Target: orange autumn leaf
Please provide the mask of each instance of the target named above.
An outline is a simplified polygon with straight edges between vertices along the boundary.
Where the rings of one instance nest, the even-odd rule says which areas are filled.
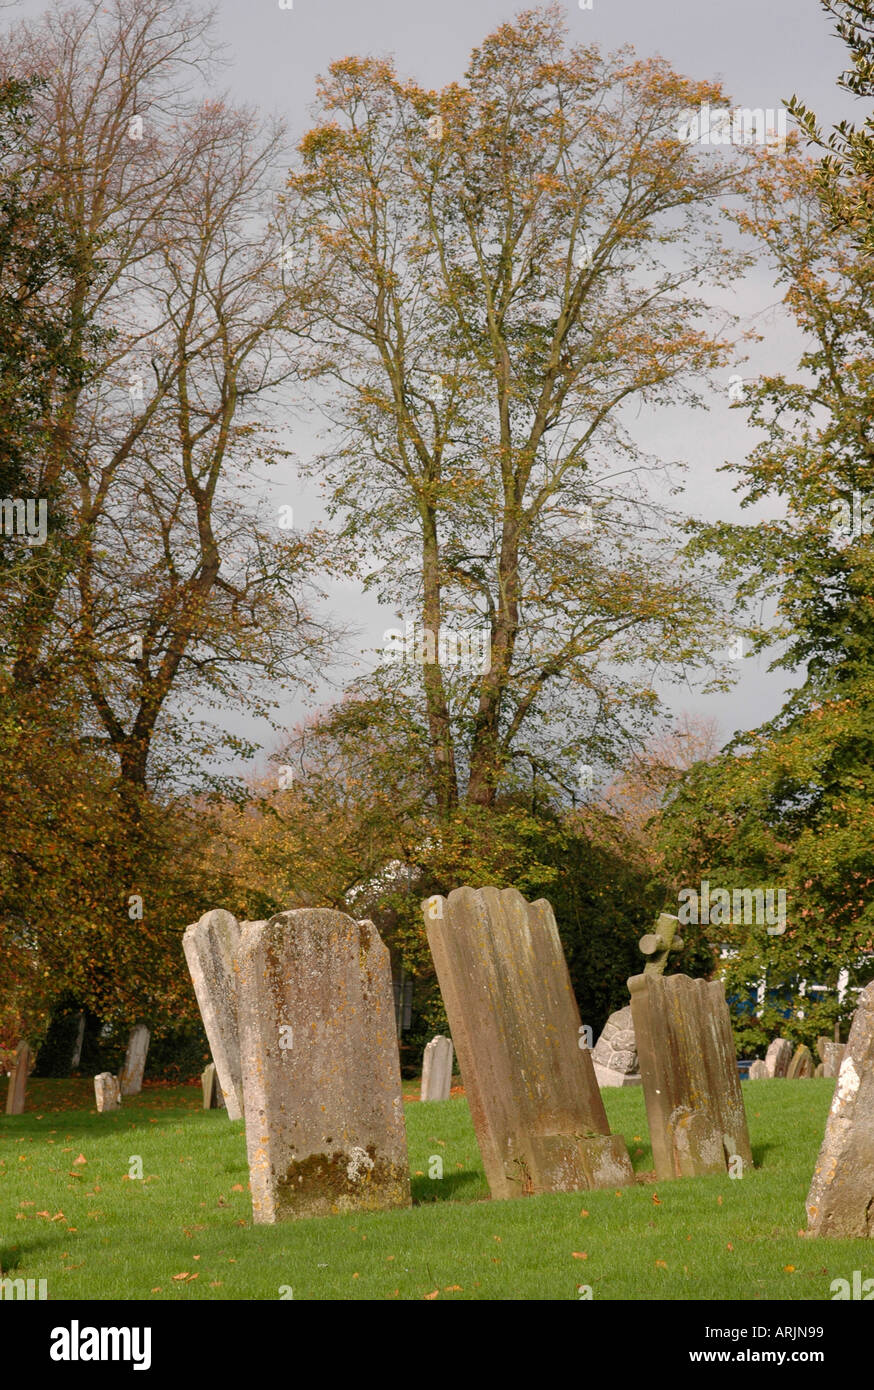
[[[424,1300],[430,1301],[438,1298],[440,1290],[438,1289],[424,1295]]]
[[[572,1252],[573,1258],[584,1260],[588,1258],[587,1252]]]

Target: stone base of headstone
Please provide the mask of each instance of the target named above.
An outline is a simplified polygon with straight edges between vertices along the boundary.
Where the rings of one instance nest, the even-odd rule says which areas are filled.
[[[330,909],[299,909],[242,928],[237,968],[237,992],[247,1145],[254,1220],[260,1225],[285,1219],[410,1206],[411,1196],[389,952],[373,924]]]
[[[823,1140],[806,1203],[810,1235],[843,1238],[874,1238],[874,985],[873,981],[861,992],[837,1082]]]
[[[641,1085],[631,1007],[626,1006],[610,1015],[592,1052],[592,1060],[599,1087]]]
[[[500,1200],[537,1193],[564,1192],[603,1186],[618,1187],[633,1182],[633,1173],[623,1138],[611,1134],[589,1051],[580,1047],[580,1019],[552,909],[544,898],[530,905],[516,889],[462,888],[423,902],[428,939],[492,1198]]]
[[[814,1065],[812,1053],[806,1045],[800,1044],[795,1050],[786,1073],[787,1079],[808,1079],[813,1077],[814,1071]]]
[[[732,1159],[740,1157],[745,1165],[753,1164],[730,1018],[721,981],[707,982],[682,975],[663,976],[644,973],[628,980],[655,1170],[658,1180],[725,1172]]]
[[[141,1093],[144,1072],[150,1037],[150,1030],[143,1025],[137,1025],[130,1032],[124,1064],[119,1074],[119,1087],[121,1096],[130,1096]]]
[[[749,1080],[769,1079],[769,1073],[765,1062],[761,1060],[756,1060],[751,1065],[749,1069]]]
[[[117,1078],[109,1073],[102,1073],[94,1076],[94,1083],[97,1112],[102,1113],[118,1109],[121,1103],[121,1095]]]
[[[17,1115],[24,1113],[27,1082],[33,1056],[32,1050],[26,1042],[21,1042],[17,1049],[12,1071],[9,1078],[6,1106],[6,1115]]]
[[[454,1052],[451,1039],[437,1035],[424,1048],[420,1095],[421,1102],[445,1100],[450,1098]]]
[[[792,1044],[786,1039],[776,1038],[770,1044],[766,1053],[765,1064],[768,1070],[768,1075],[773,1078],[784,1078],[793,1054]]]

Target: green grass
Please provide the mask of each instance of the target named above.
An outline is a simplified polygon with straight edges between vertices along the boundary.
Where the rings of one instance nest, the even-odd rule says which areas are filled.
[[[293,1299],[422,1299],[437,1292],[440,1299],[578,1299],[578,1285],[589,1284],[595,1299],[829,1299],[832,1278],[874,1275],[874,1252],[869,1241],[810,1240],[798,1234],[806,1224],[804,1204],[834,1085],[827,1080],[753,1082],[743,1085],[756,1168],[738,1180],[721,1177],[654,1183],[642,1092],[637,1088],[605,1092],[610,1127],[626,1136],[639,1181],[631,1188],[491,1202],[465,1099],[405,1106],[414,1204],[411,1210],[252,1226],[243,1124],[200,1108],[200,1087],[150,1087],[114,1114],[96,1115],[91,1081],[30,1081],[26,1115],[0,1118],[0,1264],[6,1276],[47,1280],[49,1299],[277,1299],[282,1285],[293,1289]],[[428,1178],[434,1154],[443,1158],[443,1179]],[[131,1157],[142,1158],[143,1179],[129,1177]]]

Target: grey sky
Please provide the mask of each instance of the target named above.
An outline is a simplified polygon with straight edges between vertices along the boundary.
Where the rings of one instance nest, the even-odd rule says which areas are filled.
[[[307,129],[316,76],[334,60],[352,53],[393,54],[400,72],[436,88],[462,76],[471,48],[526,6],[505,0],[295,0],[291,9],[280,8],[279,0],[220,0],[216,7],[218,36],[226,43],[228,64],[222,84],[233,99],[285,117],[294,141]],[[696,79],[718,78],[738,106],[777,108],[795,92],[814,108],[827,127],[844,115],[859,115],[859,104],[835,85],[847,54],[817,0],[608,0],[593,0],[592,10],[581,10],[576,0],[565,0],[571,39],[613,49],[629,43],[640,56],[663,55],[681,72]],[[729,410],[726,370],[724,390],[714,391],[709,411],[666,411],[645,419],[647,446],[665,458],[682,458],[689,464],[683,510],[716,519],[741,517],[729,477],[715,471],[726,459],[741,459],[753,441],[740,412]],[[669,706],[716,717],[723,737],[770,717],[780,706],[786,685],[781,673],[768,675],[765,662],[745,661],[732,694],[704,697],[688,689],[666,688]],[[800,339],[778,307],[781,295],[763,265],[725,302],[754,319],[765,338],[735,370],[750,377],[760,370],[793,370]],[[364,630],[361,645],[378,645],[384,629],[393,625],[392,614],[363,599],[357,587],[339,585],[331,593],[338,606]],[[294,504],[296,524],[307,525],[322,514],[316,485],[303,486],[291,472],[271,489],[276,501]],[[309,430],[293,426],[289,445],[304,455],[313,446]],[[264,740],[268,752],[275,742],[269,729],[233,720],[234,726]],[[44,5],[28,0],[5,14],[34,16]],[[304,708],[296,698],[288,699],[288,724],[299,720]]]

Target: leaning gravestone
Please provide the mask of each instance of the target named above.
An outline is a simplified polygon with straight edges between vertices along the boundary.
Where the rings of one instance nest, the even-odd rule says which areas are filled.
[[[749,1080],[769,1079],[769,1073],[765,1062],[761,1060],[755,1060],[751,1065],[749,1069]]]
[[[492,1197],[496,1199],[632,1183],[633,1173],[623,1138],[610,1132],[589,1051],[582,1049],[580,1020],[552,910],[543,898],[530,905],[516,889],[462,887],[423,903],[429,942]]]
[[[628,979],[656,1176],[659,1180],[723,1172],[736,1157],[752,1166],[752,1158],[730,1018],[721,981],[708,982],[679,974],[666,977],[647,966],[643,974]],[[671,940],[677,919],[662,913],[654,936],[645,936],[640,944],[645,954],[659,958]],[[663,943],[658,952],[652,949],[654,940]]]
[[[610,1015],[592,1052],[592,1062],[599,1087],[641,1085],[632,1015],[630,1005]]]
[[[861,993],[835,1090],[823,1140],[807,1200],[809,1234],[842,1238],[874,1238],[874,985],[872,981]]]
[[[149,1029],[143,1025],[138,1025],[130,1032],[124,1065],[119,1075],[119,1087],[122,1097],[137,1094],[141,1091],[150,1037]]]
[[[450,1095],[453,1064],[453,1045],[451,1039],[438,1035],[433,1038],[424,1049],[420,1096],[422,1102],[448,1099]]]
[[[302,909],[278,914],[268,921],[245,924],[241,933],[237,989],[247,1146],[255,1223],[262,1224],[290,1218],[409,1206],[411,1199],[389,952],[373,924],[330,909]]]
[[[27,1081],[32,1059],[32,1050],[26,1042],[21,1042],[17,1049],[14,1063],[9,1079],[6,1106],[6,1115],[18,1115],[24,1112]]]
[[[787,1071],[787,1079],[798,1079],[813,1078],[814,1066],[812,1053],[805,1045],[801,1044],[796,1048]]]
[[[183,937],[183,947],[229,1118],[235,1120],[243,1115],[243,1099],[235,973],[240,940],[240,925],[231,913],[217,909],[203,915],[198,922],[187,927]]]
[[[773,1078],[785,1078],[793,1052],[792,1045],[787,1039],[777,1038],[770,1043],[766,1053],[765,1064],[768,1069],[768,1074]]]
[[[224,1107],[224,1100],[219,1082],[215,1064],[210,1062],[201,1075],[203,1102],[203,1108],[208,1110]]]
[[[94,1077],[95,1098],[98,1112],[102,1113],[118,1109],[121,1102],[120,1090],[117,1078],[109,1073],[101,1073]]]

